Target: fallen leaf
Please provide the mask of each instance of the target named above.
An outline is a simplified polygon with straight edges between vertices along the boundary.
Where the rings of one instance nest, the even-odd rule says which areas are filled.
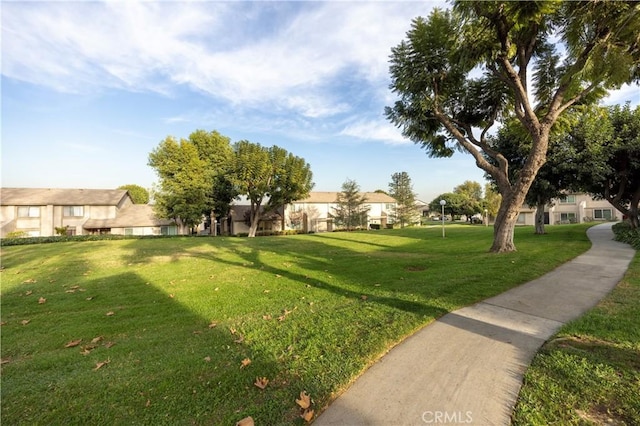
[[[368,296],[366,295],[362,295],[361,298],[364,302],[365,301],[368,299]]]
[[[106,342],[104,345],[107,349],[115,345],[115,342]]]
[[[43,304],[46,303],[46,298],[40,297],[38,301],[39,304]]]
[[[280,278],[283,276],[279,274],[274,275],[277,277],[275,278]]]
[[[253,418],[249,416],[237,422],[235,426],[254,426],[254,422]]]
[[[91,350],[84,348],[80,353],[80,354],[85,356],[90,354],[91,352]]]
[[[215,322],[211,322],[208,326],[208,328],[215,328],[217,325],[217,323]]]
[[[69,342],[63,347],[68,348],[69,348],[77,346],[82,342],[82,339],[77,339],[79,340],[74,340]]]
[[[32,294],[34,292],[31,290],[27,291],[26,291],[25,295],[28,296]]]
[[[265,377],[257,377],[255,382],[254,385],[261,389],[265,389],[269,382],[269,380]]]
[[[110,311],[106,313],[106,316],[113,316],[114,314],[114,312],[112,311]]]
[[[35,283],[38,281],[32,278],[28,279],[22,282],[26,284],[27,283]]]
[[[171,298],[174,298],[174,294],[169,294],[170,299]]]
[[[302,418],[307,422],[311,422],[311,421],[313,418],[314,414],[314,410],[312,409],[307,409],[301,414],[301,418]]]
[[[80,286],[78,285],[76,285],[69,288],[72,290],[76,290],[80,288]]]
[[[69,289],[71,290],[66,290],[65,293],[75,293],[76,291],[76,289]]]
[[[21,323],[22,325],[26,325],[30,323],[30,320],[26,319],[28,320],[22,320]]]
[[[204,361],[209,362],[211,361],[211,357],[210,356],[206,356],[204,359]]]
[[[93,299],[95,297],[87,297],[86,300],[89,301]]]
[[[107,360],[100,362],[97,363],[95,369],[94,367],[94,371],[96,371],[102,367],[110,363],[110,361],[108,358]]]
[[[10,362],[10,360],[8,359],[1,359],[0,357],[0,365],[5,364]]]
[[[229,330],[232,335],[235,335],[237,331],[235,328],[230,327]]]
[[[303,409],[305,409],[309,408],[311,404],[311,400],[310,395],[307,394],[306,391],[301,391],[300,395],[300,399],[296,399],[296,403]]]
[[[202,331],[200,330],[197,330],[193,331],[193,334],[202,334]]]
[[[241,361],[241,369],[246,367],[251,364],[251,360],[248,358],[246,358]]]
[[[271,315],[263,315],[263,319],[266,320],[270,320],[272,319]]]
[[[3,321],[1,323],[0,321],[0,326],[3,326],[7,324],[5,323],[7,322]]]
[[[266,294],[270,293],[270,290],[266,289],[262,292]]]
[[[95,343],[94,344],[99,342],[103,340],[103,336],[98,336],[91,340],[91,343]]]
[[[239,334],[239,338],[233,341],[236,343],[242,343],[244,340],[244,336],[240,335]]]
[[[149,407],[151,405],[151,401],[148,399],[145,404],[145,407]]]

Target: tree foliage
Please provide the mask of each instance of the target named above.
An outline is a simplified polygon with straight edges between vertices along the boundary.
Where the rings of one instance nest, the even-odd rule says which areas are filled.
[[[632,110],[628,104],[624,106],[601,107],[594,108],[583,115],[573,128],[566,134],[565,145],[571,148],[572,158],[567,162],[575,178],[572,186],[574,190],[586,192],[597,198],[604,199],[629,218],[632,227],[637,228],[640,224],[638,218],[638,205],[640,201],[640,106]]]
[[[251,206],[249,216],[250,226],[249,237],[254,237],[262,214],[272,213],[277,209],[298,199],[305,198],[313,187],[312,176],[309,164],[302,158],[296,156],[277,146],[265,147],[259,144],[244,140],[236,143],[234,147],[234,157],[230,177],[239,194],[244,195],[249,199]]]
[[[388,119],[401,128],[404,135],[423,147],[432,157],[449,157],[456,149],[473,155],[477,165],[493,178],[502,198],[495,224],[492,252],[514,251],[513,230],[526,194],[541,166],[545,163],[551,129],[567,110],[579,104],[594,103],[610,89],[640,79],[640,43],[637,36],[640,32],[640,4],[632,2],[565,2],[457,1],[452,11],[434,10],[427,19],[421,17],[414,19],[406,39],[392,50],[390,71],[392,79],[391,89],[400,99],[385,110]],[[509,175],[509,160],[491,142],[488,133],[496,121],[511,116],[518,120],[531,141],[523,166],[514,181]]]
[[[392,175],[389,185],[389,195],[397,201],[396,206],[393,212],[394,220],[399,223],[401,227],[414,222],[418,214],[416,207],[416,198],[410,178],[407,172],[397,172]]]
[[[121,185],[116,189],[127,190],[131,197],[134,204],[147,204],[150,198],[149,191],[143,187],[135,184],[129,184],[125,185]]]
[[[342,190],[337,196],[336,205],[333,209],[332,216],[337,226],[346,228],[348,230],[352,230],[366,227],[369,208],[366,204],[366,196],[360,192],[360,188],[356,181],[348,179],[342,185]]]

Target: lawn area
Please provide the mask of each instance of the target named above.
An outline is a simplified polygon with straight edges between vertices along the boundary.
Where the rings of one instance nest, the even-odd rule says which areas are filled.
[[[492,238],[492,227],[447,224],[447,237],[442,239],[440,226],[394,230],[255,238],[209,237],[53,243],[2,248],[1,296],[2,420],[4,424],[232,424],[249,415],[260,425],[303,424],[296,400],[304,390],[311,396],[315,414],[375,360],[410,333],[448,312],[491,296],[543,274],[590,248],[585,225],[548,226],[548,235],[536,236],[530,226],[516,229],[517,252],[498,255],[488,253]],[[269,380],[263,390],[254,384],[257,377]]]
[[[619,425],[640,425],[640,254],[636,254],[624,278],[612,292],[596,307],[580,318],[564,326],[542,349],[535,358],[526,374],[525,379],[513,417],[513,423],[517,425],[577,425],[596,424]]]

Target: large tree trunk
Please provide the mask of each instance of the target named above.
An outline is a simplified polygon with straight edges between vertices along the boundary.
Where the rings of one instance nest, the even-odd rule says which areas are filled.
[[[260,207],[260,203],[256,203],[252,202],[250,209],[250,224],[248,237],[255,237],[260,218],[260,213],[259,215]]]
[[[545,235],[544,217],[544,213],[545,203],[539,200],[536,206],[535,221],[535,234],[540,235]]]
[[[519,206],[515,201],[514,197],[504,197],[494,223],[494,240],[490,251],[496,253],[510,252],[517,251],[514,242],[514,231],[518,216],[521,202]]]

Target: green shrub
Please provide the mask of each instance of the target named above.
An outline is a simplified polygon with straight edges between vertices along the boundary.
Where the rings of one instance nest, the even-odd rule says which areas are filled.
[[[635,250],[640,250],[640,229],[632,229],[630,224],[628,221],[624,221],[613,225],[613,229],[615,237],[614,240],[630,244]]]

